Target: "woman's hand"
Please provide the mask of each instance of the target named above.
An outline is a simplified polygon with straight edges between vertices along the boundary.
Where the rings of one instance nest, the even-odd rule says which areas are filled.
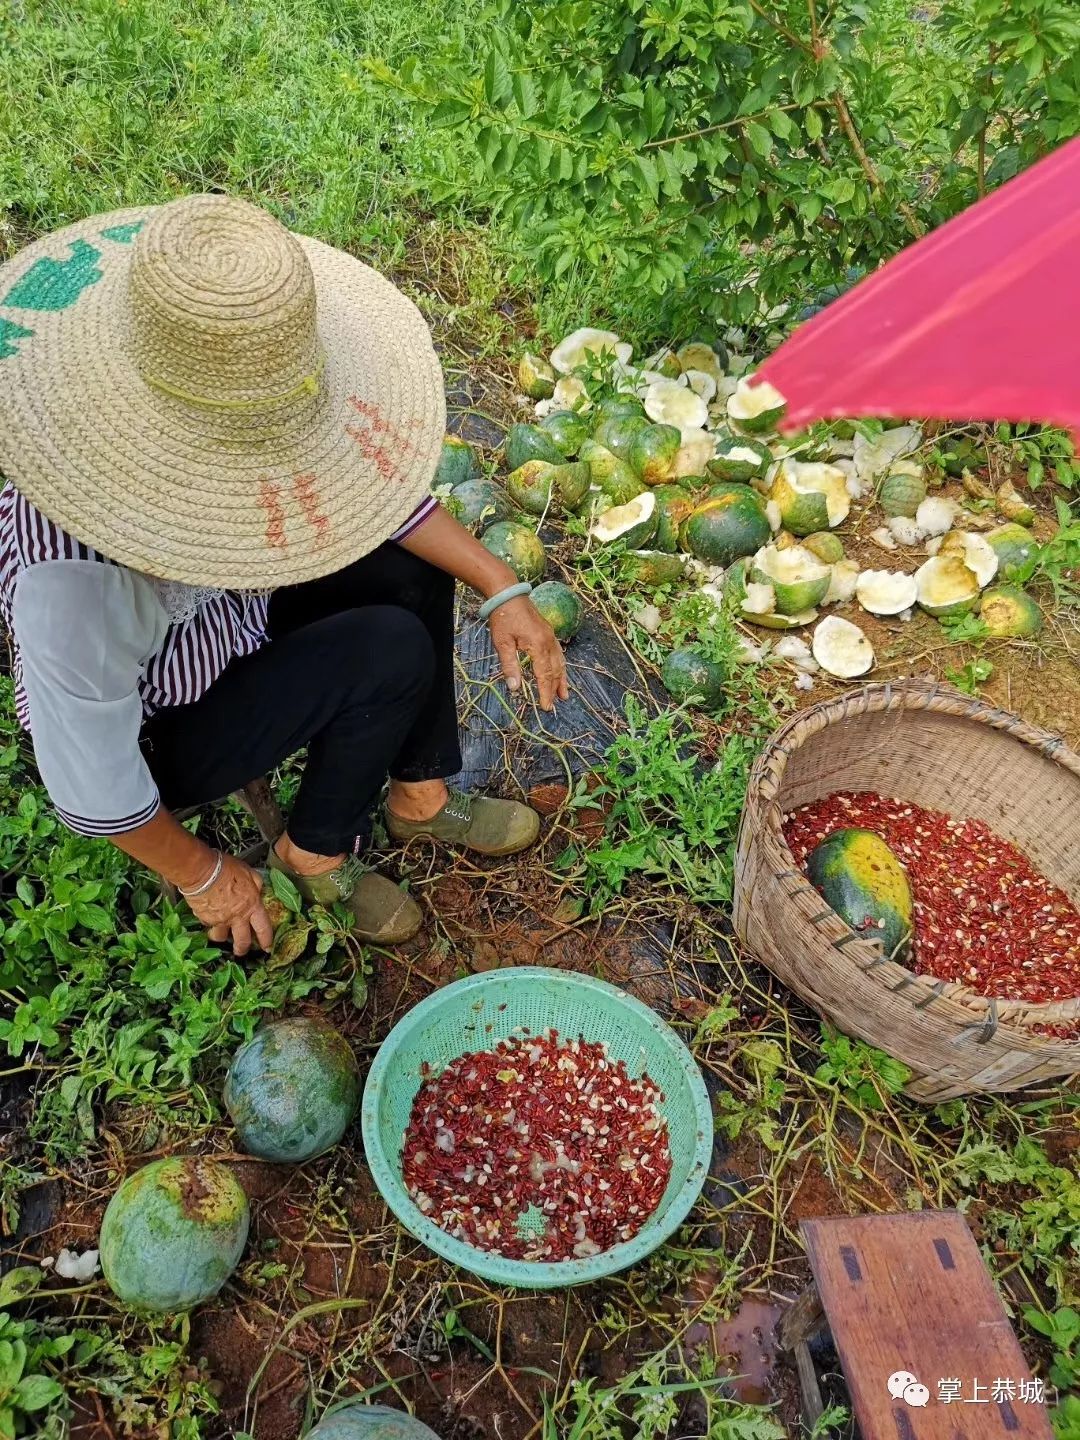
[[[522,596],[500,605],[490,616],[489,627],[508,687],[513,692],[521,687],[520,651],[530,656],[538,687],[541,708],[551,710],[556,699],[568,700],[569,692],[563,651],[550,625],[539,613],[527,597]]]
[[[216,942],[227,942],[231,936],[234,954],[240,956],[247,954],[254,939],[263,950],[270,951],[273,941],[273,927],[262,901],[262,881],[257,872],[237,857],[224,854],[221,874],[213,886],[203,894],[186,898],[192,911],[208,928],[209,938]]]

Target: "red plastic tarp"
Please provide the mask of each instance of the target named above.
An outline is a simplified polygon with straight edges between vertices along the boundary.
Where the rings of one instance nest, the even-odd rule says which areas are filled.
[[[798,428],[819,419],[865,416],[911,416],[948,420],[1041,421],[1070,429],[1080,451],[1080,140],[1076,138],[911,246],[799,328],[759,369],[756,377],[771,382],[789,402],[784,427]]]

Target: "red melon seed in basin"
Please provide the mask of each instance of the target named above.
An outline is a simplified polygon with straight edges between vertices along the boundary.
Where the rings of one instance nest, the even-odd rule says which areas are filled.
[[[462,1055],[435,1076],[426,1065],[404,1137],[402,1164],[404,1184],[421,1212],[457,1239],[512,1259],[551,1262],[592,1256],[636,1235],[662,1199],[672,1170],[667,1125],[657,1107],[665,1098],[647,1073],[634,1080],[623,1062],[610,1059],[604,1045],[579,1038],[567,1043],[553,1030],[544,1037],[511,1037],[491,1050]],[[525,1214],[545,1221],[543,1235],[521,1234],[516,1221]]]
[[[1066,894],[1040,873],[1020,850],[975,819],[962,820],[900,800],[885,798],[873,792],[837,792],[796,810],[785,819],[784,834],[795,861],[801,867],[817,844],[839,828],[856,827],[874,831],[889,845],[907,871],[914,902],[913,970],[917,973],[965,985],[984,996],[1040,1003],[1080,997],[1080,912]],[[1059,1038],[1076,1038],[1070,1025]],[[1052,1026],[1046,1032],[1057,1034],[1062,1027]]]

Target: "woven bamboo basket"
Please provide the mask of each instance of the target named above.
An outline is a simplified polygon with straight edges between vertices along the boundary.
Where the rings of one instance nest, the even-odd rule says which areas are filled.
[[[735,878],[734,927],[747,949],[832,1024],[901,1060],[914,1072],[906,1093],[930,1103],[978,1091],[1005,1091],[1080,1072],[1080,1042],[1044,1036],[1032,1026],[1073,1024],[1080,1019],[1079,999],[1040,1004],[984,998],[964,986],[914,974],[885,956],[881,944],[853,932],[821,898],[795,865],[780,828],[786,813],[837,790],[871,790],[965,818],[977,817],[1018,847],[1075,901],[1080,901],[1080,757],[1057,738],[1008,713],[942,686],[914,681],[868,686],[795,715],[776,735],[753,767],[739,838]]]

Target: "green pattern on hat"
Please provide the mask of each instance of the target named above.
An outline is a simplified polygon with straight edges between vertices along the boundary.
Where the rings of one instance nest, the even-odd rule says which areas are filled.
[[[77,301],[85,289],[101,280],[102,272],[97,263],[101,253],[81,238],[70,243],[71,257],[61,261],[46,257],[35,262],[9,290],[2,303],[10,307],[44,311],[54,311],[66,309]]]
[[[121,244],[130,244],[136,235],[142,228],[145,222],[140,220],[132,223],[113,226],[105,229],[100,232],[102,238],[109,239]]]
[[[0,359],[16,355],[18,351],[15,341],[32,336],[34,332],[0,316]]]

